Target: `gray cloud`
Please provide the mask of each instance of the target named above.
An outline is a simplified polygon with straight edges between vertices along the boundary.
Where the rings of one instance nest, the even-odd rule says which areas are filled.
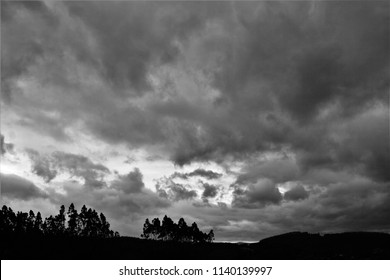
[[[284,157],[284,158],[275,159],[267,160],[257,160],[259,159],[248,160],[241,170],[240,174],[237,178],[237,183],[243,184],[246,183],[255,183],[258,179],[263,178],[268,178],[272,180],[277,183],[295,180],[299,176],[300,172],[299,168],[293,159]]]
[[[11,199],[30,200],[38,198],[47,198],[48,196],[46,193],[29,181],[16,175],[9,175],[1,173],[1,195],[7,197]]]
[[[207,170],[200,168],[197,169],[191,172],[185,173],[176,172],[173,174],[171,176],[172,179],[176,178],[187,179],[190,177],[196,177],[196,176],[205,178],[210,180],[215,179],[222,177],[222,174],[220,173],[215,172],[211,170]]]
[[[31,149],[27,149],[26,151],[28,155],[32,162],[31,171],[35,174],[41,177],[48,183],[57,176],[57,171],[51,167],[50,159],[47,157],[42,156],[36,151]]]
[[[309,192],[305,190],[305,188],[301,185],[297,185],[292,188],[284,193],[284,199],[286,200],[290,200],[294,201],[298,200],[305,199],[309,196]]]
[[[190,200],[198,196],[196,191],[195,190],[191,190],[191,186],[176,183],[170,178],[168,178],[164,177],[159,179],[155,186],[158,194],[161,197],[169,199],[173,201],[186,200]]]
[[[4,137],[1,133],[0,136],[0,154],[4,154],[6,152],[4,144],[5,144],[4,141]]]
[[[59,172],[68,172],[72,176],[83,178],[86,185],[93,187],[101,187],[105,185],[105,183],[102,178],[105,175],[110,173],[110,170],[102,164],[94,163],[88,158],[84,156],[57,151],[49,155],[43,155],[32,149],[26,149],[27,154],[33,163],[31,168],[32,172],[41,177],[47,182],[49,182],[56,177]],[[119,180],[125,180],[123,177]]]
[[[134,170],[130,172],[126,175],[119,175],[117,180],[116,180],[111,183],[111,187],[113,187],[124,192],[125,193],[136,193],[141,191],[144,189],[143,176],[139,169],[135,168]]]
[[[223,162],[228,156],[244,160],[249,154],[276,151],[287,147],[297,156],[298,164],[307,167],[311,162],[347,165],[359,164],[360,158],[354,153],[350,161],[342,162],[325,151],[342,150],[348,143],[346,138],[334,141],[331,129],[337,124],[351,122],[365,112],[372,110],[375,104],[386,104],[387,91],[386,76],[389,68],[387,3],[379,2],[372,3],[356,2],[352,8],[344,3],[332,2],[275,3],[271,2],[198,3],[80,2],[67,2],[48,5],[43,3],[32,5],[7,4],[4,9],[4,33],[6,68],[14,72],[4,75],[4,80],[14,86],[13,108],[20,116],[19,124],[23,124],[63,141],[71,141],[65,130],[80,122],[85,130],[110,143],[125,143],[132,147],[151,145],[157,147],[177,164],[181,165],[195,161],[210,161]],[[42,85],[46,99],[31,99],[15,81],[26,76]],[[368,175],[388,180],[383,173],[375,175],[378,165],[387,167],[388,158],[375,154],[365,162]],[[204,78],[200,82],[192,80],[190,70]],[[37,113],[50,111],[55,108],[57,115]],[[87,80],[71,76],[72,71]],[[140,105],[135,98],[146,98]],[[60,55],[60,50],[65,50],[67,55]],[[23,18],[15,11],[23,11]],[[156,74],[159,82],[154,82]]]
[[[85,185],[96,187],[101,187],[105,185],[105,183],[101,177],[105,174],[110,173],[109,169],[103,165],[94,163],[88,158],[84,156],[69,153],[61,152],[55,152],[52,154],[53,162],[54,166],[60,170],[69,172],[71,175],[83,178],[85,181]]]
[[[240,208],[261,208],[271,204],[276,204],[280,203],[282,199],[282,195],[279,190],[271,180],[266,179],[262,179],[253,184],[250,184],[245,187],[238,185],[234,185],[234,189],[233,196],[232,206]]]
[[[218,187],[207,183],[203,183],[203,186],[204,190],[202,194],[202,197],[203,199],[212,198],[216,197],[218,193]]]
[[[123,144],[131,149],[143,148],[150,153],[149,158],[169,159],[179,166],[198,161],[216,163],[227,166],[236,160],[242,163],[234,189],[233,205],[239,216],[228,210],[223,214],[213,207],[196,208],[231,237],[242,230],[243,234],[255,238],[256,233],[311,228],[317,230],[344,228],[368,229],[387,228],[386,215],[390,164],[388,104],[389,44],[389,3],[380,1],[342,2],[329,1],[295,2],[162,2],[34,2],[6,1],[2,6],[2,54],[1,109],[11,113],[6,126],[50,137],[57,141],[79,141],[71,135],[84,134],[112,145]],[[168,181],[160,184],[158,195],[148,194],[142,183],[142,177],[135,171],[118,177],[108,194],[102,176],[109,174],[108,169],[83,156],[59,153],[33,160],[32,171],[47,181],[52,180],[57,172],[65,172],[84,179],[86,185],[99,186],[87,200],[101,199],[106,195],[120,205],[121,209],[138,213],[145,209],[164,207],[169,199],[180,205],[198,194],[189,186]],[[193,176],[209,179],[221,178],[213,171],[199,169],[189,173],[175,173],[172,178],[186,179]],[[291,181],[304,185],[309,197],[298,187],[286,192],[284,199],[274,184]],[[80,193],[68,186],[68,195],[75,198]],[[231,216],[231,222],[218,223],[210,215],[226,220]],[[2,136],[1,153],[7,150]],[[105,200],[104,207],[115,206]],[[369,203],[363,201],[363,194],[367,195]],[[255,208],[262,208],[262,214],[257,213]],[[255,224],[265,220],[264,225]]]
[[[12,154],[14,147],[15,146],[11,143],[6,143],[4,140],[4,135],[0,134],[0,155],[2,155],[6,153],[7,152],[11,152]]]

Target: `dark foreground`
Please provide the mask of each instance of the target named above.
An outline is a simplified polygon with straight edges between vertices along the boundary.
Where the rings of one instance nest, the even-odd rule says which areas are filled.
[[[390,234],[382,233],[351,233],[329,234],[323,235],[303,233],[289,233],[264,239],[257,243],[248,244],[214,243],[193,244],[157,241],[126,237],[120,237],[100,239],[88,238],[73,238],[5,237],[1,236],[1,259],[73,259],[77,260],[88,259],[182,259],[285,259],[311,260],[322,259],[390,259]]]

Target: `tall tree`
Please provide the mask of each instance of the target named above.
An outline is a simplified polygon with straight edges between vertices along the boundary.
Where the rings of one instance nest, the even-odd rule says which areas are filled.
[[[68,209],[67,216],[68,214],[68,224],[67,231],[70,236],[74,236],[79,234],[80,229],[79,224],[79,219],[77,211],[75,208],[73,203],[71,203]]]
[[[61,205],[59,212],[59,213],[55,218],[55,223],[57,228],[56,231],[56,235],[61,235],[65,233],[65,223],[66,219],[65,214],[65,206],[63,205]]]
[[[40,211],[39,213],[38,211],[35,219],[34,228],[33,233],[34,231],[34,235],[41,235],[43,232],[43,227],[42,229],[43,221],[41,215]]]
[[[145,221],[145,222],[143,226],[143,234],[142,232],[141,237],[147,239],[151,238],[152,229],[152,225],[149,220],[148,217]]]
[[[151,234],[151,238],[156,239],[158,239],[161,233],[161,223],[159,219],[158,218],[154,218],[152,221],[152,227]]]
[[[187,225],[184,219],[185,218],[180,218],[178,222],[178,228],[176,238],[177,240],[182,242],[186,242],[190,241],[189,230]]]
[[[174,236],[175,228],[175,224],[171,218],[167,217],[167,215],[165,215],[162,221],[160,238],[164,240],[172,240]]]
[[[80,219],[80,231],[79,235],[82,236],[87,236],[87,230],[88,212],[87,208],[84,204],[81,209],[79,217]]]

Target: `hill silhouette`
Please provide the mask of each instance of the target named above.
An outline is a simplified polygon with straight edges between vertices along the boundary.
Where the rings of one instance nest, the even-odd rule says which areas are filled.
[[[257,243],[192,243],[172,241],[150,240],[131,237],[115,237],[111,238],[91,237],[33,237],[9,236],[2,239],[1,252],[1,259],[73,259],[77,260],[88,259],[146,259],[182,259],[187,260],[206,259],[288,259],[308,260],[333,259],[390,259],[390,235],[385,233],[371,233],[365,232],[330,234],[324,235],[294,232],[264,239]]]

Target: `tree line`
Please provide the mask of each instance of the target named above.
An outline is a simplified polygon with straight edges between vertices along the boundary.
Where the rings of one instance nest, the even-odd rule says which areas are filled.
[[[110,229],[110,225],[103,213],[98,214],[94,209],[88,208],[84,205],[81,209],[80,213],[76,210],[73,203],[69,207],[66,213],[64,205],[61,206],[58,214],[47,218],[43,219],[40,212],[35,215],[31,209],[28,213],[19,211],[15,214],[11,208],[4,205],[0,213],[0,233],[3,235],[11,235],[48,236],[68,236],[91,237],[101,237],[106,238],[119,236],[119,232],[114,232]]]
[[[195,222],[190,226],[188,226],[183,218],[180,218],[177,224],[173,222],[173,220],[165,215],[161,223],[158,218],[154,218],[151,223],[148,218],[146,219],[143,227],[143,232],[141,235],[142,238],[149,239],[169,241],[188,242],[197,243],[210,242],[214,242],[214,234],[213,230],[210,230],[209,233],[205,233],[199,230],[198,226]]]

